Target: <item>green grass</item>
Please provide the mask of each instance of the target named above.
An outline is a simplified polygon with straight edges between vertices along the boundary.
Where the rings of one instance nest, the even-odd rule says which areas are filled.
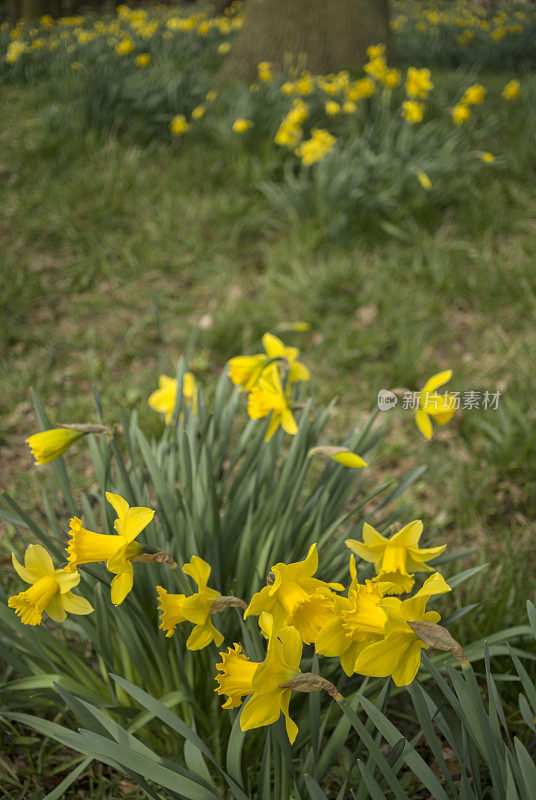
[[[3,487],[36,509],[48,469],[34,470],[23,438],[38,429],[28,393],[32,385],[43,395],[50,417],[57,422],[95,421],[91,386],[97,385],[103,398],[105,419],[112,424],[117,404],[138,409],[145,428],[157,431],[162,423],[145,403],[161,372],[173,374],[195,327],[202,322],[191,367],[208,392],[228,358],[254,346],[262,332],[299,319],[311,323],[311,332],[281,335],[301,348],[322,400],[339,396],[338,410],[332,421],[332,435],[371,415],[379,388],[419,388],[432,373],[453,367],[453,390],[502,390],[500,410],[462,412],[428,444],[418,433],[411,411],[391,411],[389,444],[371,467],[376,476],[394,477],[423,462],[430,468],[411,491],[417,517],[422,517],[435,542],[479,547],[478,561],[490,564],[475,582],[457,592],[457,603],[481,602],[460,630],[466,642],[525,619],[524,603],[533,593],[536,456],[533,448],[536,341],[533,336],[536,289],[534,227],[536,196],[529,177],[514,170],[509,180],[491,184],[481,206],[447,212],[432,226],[410,226],[404,239],[360,235],[344,245],[319,240],[314,230],[285,224],[245,178],[248,170],[205,144],[157,143],[141,146],[121,140],[73,136],[61,112],[38,86],[2,89],[3,124],[0,133],[0,264],[2,361],[0,366],[1,468]],[[81,452],[67,455],[83,488],[91,488],[94,479]],[[5,524],[0,533],[7,547],[15,533]],[[87,791],[109,791],[103,783]]]

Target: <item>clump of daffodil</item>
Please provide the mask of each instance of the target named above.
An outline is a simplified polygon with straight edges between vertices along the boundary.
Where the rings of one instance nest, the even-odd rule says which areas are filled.
[[[262,342],[265,352],[261,354],[238,356],[229,360],[229,374],[233,383],[243,391],[250,391],[260,378],[264,369],[276,360],[288,366],[288,379],[290,383],[309,380],[310,376],[308,368],[298,360],[300,353],[298,348],[285,345],[282,340],[267,331],[262,338]]]
[[[223,640],[223,636],[214,626],[211,620],[212,615],[233,606],[245,608],[245,603],[236,597],[222,597],[220,592],[207,586],[211,571],[210,565],[199,557],[193,556],[190,562],[183,566],[183,572],[193,579],[198,587],[198,591],[189,596],[182,594],[170,594],[163,587],[157,586],[159,609],[161,613],[160,628],[165,631],[167,637],[171,637],[177,625],[187,621],[193,623],[194,627],[186,643],[187,648],[193,651],[202,649],[214,641],[216,646],[220,646]]]
[[[431,596],[451,591],[450,587],[439,573],[434,573],[426,581],[421,589],[410,599],[403,601],[394,597],[384,598],[381,604],[388,617],[385,627],[383,639],[368,646],[358,655],[355,665],[356,672],[373,677],[386,677],[390,675],[397,686],[409,685],[414,679],[420,666],[422,649],[429,647],[414,631],[409,623],[418,622],[436,623],[441,619],[437,611],[426,611],[426,605]]]
[[[148,399],[148,403],[151,408],[159,413],[164,414],[166,425],[171,422],[175,408],[177,392],[177,379],[171,378],[165,375],[160,375],[159,380],[159,388],[152,393]],[[182,393],[187,406],[191,407],[193,413],[197,414],[197,385],[194,375],[190,372],[185,372],[183,376]]]
[[[377,574],[376,581],[393,583],[391,594],[402,594],[411,590],[415,582],[413,572],[433,572],[432,568],[428,566],[425,562],[439,556],[446,549],[446,545],[429,548],[419,548],[418,544],[424,527],[420,520],[415,520],[404,527],[388,540],[370,525],[365,523],[363,527],[363,543],[353,539],[346,540],[347,547],[353,552],[366,561],[374,563]]]
[[[111,600],[116,605],[120,605],[133,587],[133,572],[132,559],[141,555],[144,548],[134,540],[153,519],[155,511],[142,507],[130,507],[126,501],[118,495],[107,492],[105,497],[117,513],[117,518],[114,523],[116,533],[111,535],[96,533],[83,528],[81,520],[75,516],[70,522],[70,538],[67,546],[69,569],[74,572],[78,565],[102,561],[106,561],[107,569],[116,575],[111,584]]]
[[[44,465],[54,460],[59,457],[64,453],[78,440],[89,433],[107,433],[108,429],[100,425],[84,424],[73,424],[40,432],[32,435],[26,439],[26,441],[32,452],[36,465]]]
[[[446,392],[442,395],[436,392],[438,388],[448,382],[452,376],[451,369],[436,374],[429,379],[418,395],[418,404],[416,410],[416,422],[419,430],[429,441],[433,436],[432,419],[439,425],[445,425],[452,417],[456,407],[456,397]]]
[[[31,584],[30,588],[9,598],[8,605],[13,608],[24,624],[35,626],[41,624],[43,612],[46,612],[54,621],[61,622],[65,620],[67,612],[82,615],[90,614],[94,609],[87,600],[71,591],[80,581],[80,574],[66,569],[55,569],[49,553],[41,545],[29,545],[25,553],[24,566],[12,555],[13,566],[21,579],[27,583]]]
[[[382,598],[393,589],[393,584],[387,582],[375,583],[367,579],[363,585],[358,582],[354,556],[350,560],[350,571],[352,579],[347,597],[334,596],[334,616],[319,630],[315,644],[315,650],[320,654],[332,657],[339,657],[343,669],[348,676],[354,674],[357,656],[368,645],[383,638],[387,615],[381,605]]]
[[[311,138],[302,142],[295,150],[295,152],[305,166],[309,166],[315,163],[322,161],[335,145],[337,140],[335,136],[325,129],[312,128],[311,133]]]
[[[271,415],[269,426],[264,440],[269,441],[280,426],[290,435],[296,435],[298,428],[292,412],[287,394],[283,389],[277,365],[274,363],[263,370],[260,377],[251,390],[248,399],[247,411],[251,419],[257,420]]]
[[[334,617],[334,596],[332,590],[343,590],[343,585],[336,583],[328,583],[313,577],[318,567],[317,545],[313,543],[305,560],[289,564],[278,563],[271,568],[274,579],[272,583],[254,594],[244,614],[244,618],[253,615],[261,615],[264,611],[272,615],[275,632],[284,626],[292,626],[298,630],[303,641],[307,644],[314,642],[319,630]]]

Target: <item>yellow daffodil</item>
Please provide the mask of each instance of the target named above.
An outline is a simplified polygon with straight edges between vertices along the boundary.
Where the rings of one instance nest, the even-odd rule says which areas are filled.
[[[410,66],[407,71],[406,82],[406,90],[408,97],[415,99],[426,99],[430,91],[434,88],[434,84],[430,80],[431,75],[430,70],[425,68],[419,69]]]
[[[390,675],[397,686],[409,685],[414,679],[420,666],[421,658],[421,650],[428,647],[416,634],[407,623],[421,621],[437,623],[441,617],[436,611],[426,611],[426,605],[431,596],[448,592],[450,587],[439,573],[435,573],[427,579],[422,588],[410,599],[403,601],[393,597],[384,599],[381,604],[387,615],[388,619],[385,626],[383,639],[368,646],[358,655],[355,665],[356,672],[373,677],[385,677]]]
[[[201,119],[204,115],[206,110],[204,105],[199,105],[192,110],[192,114],[191,115],[193,120],[197,120]]]
[[[364,560],[374,563],[377,574],[376,580],[380,582],[388,582],[393,583],[392,594],[400,594],[410,591],[414,584],[413,572],[434,572],[425,562],[438,556],[446,549],[446,545],[430,548],[419,549],[418,545],[423,529],[421,520],[416,520],[403,527],[398,533],[388,539],[382,535],[366,522],[363,527],[363,543],[353,539],[346,540],[347,547]]]
[[[165,631],[167,637],[172,636],[177,624],[187,621],[193,623],[194,627],[186,643],[187,648],[193,651],[202,649],[214,641],[216,646],[220,646],[223,640],[223,636],[214,626],[211,620],[211,612],[214,601],[221,596],[220,592],[207,586],[211,571],[210,565],[197,556],[193,556],[190,562],[183,566],[183,572],[193,579],[198,586],[198,591],[190,596],[186,596],[182,594],[170,594],[161,587],[157,587],[159,606],[161,613],[160,628]]]
[[[452,375],[451,369],[436,374],[429,379],[418,395],[418,406],[416,410],[416,422],[420,432],[429,440],[433,437],[432,418],[438,425],[445,425],[452,417],[456,408],[456,396],[446,392],[442,395],[435,390],[449,381]]]
[[[296,435],[298,428],[290,407],[288,399],[282,387],[278,369],[275,363],[263,370],[261,376],[250,392],[248,399],[247,411],[251,419],[261,419],[271,414],[271,417],[265,440],[269,441],[280,425],[288,435]]]
[[[504,88],[501,94],[504,100],[509,100],[515,99],[519,96],[521,87],[520,81],[514,79],[507,83]]]
[[[151,55],[148,53],[141,53],[136,58],[136,65],[142,68],[145,68],[149,66],[151,62]]]
[[[36,626],[42,621],[43,612],[47,613],[54,621],[61,622],[65,620],[67,612],[82,615],[90,614],[94,609],[88,601],[70,591],[80,583],[80,573],[55,568],[49,553],[41,545],[28,545],[25,554],[24,566],[12,555],[13,566],[21,579],[27,583],[32,584],[30,588],[9,598],[8,605],[13,608],[24,624]]]
[[[309,166],[322,160],[334,148],[337,138],[324,129],[313,128],[311,132],[311,138],[303,142],[296,148],[295,152],[305,166]]]
[[[56,459],[69,449],[73,444],[86,434],[82,431],[65,428],[56,428],[31,435],[26,440],[32,452],[36,465],[44,465]]]
[[[343,465],[350,468],[364,468],[368,464],[358,455],[349,450],[347,447],[325,445],[327,446],[318,446],[311,449],[308,454],[310,457],[316,455],[323,456]]]
[[[416,124],[422,122],[424,115],[424,108],[423,104],[409,99],[402,104],[402,117],[410,124]]]
[[[325,103],[325,111],[327,115],[332,116],[338,115],[341,111],[341,107],[339,103],[335,101],[331,100]]]
[[[264,61],[259,63],[257,68],[258,72],[258,77],[261,82],[268,83],[273,80],[272,63]]]
[[[131,53],[134,49],[134,45],[132,41],[128,38],[121,41],[115,48],[116,53],[120,55],[127,55]]]
[[[215,676],[218,686],[215,690],[216,694],[227,695],[227,700],[223,703],[222,708],[235,708],[241,705],[243,697],[253,694],[253,678],[260,663],[251,661],[241,651],[241,646],[235,642],[233,648],[229,647],[226,653],[220,653],[222,661],[216,664],[216,669],[222,674]]]
[[[248,131],[252,128],[254,124],[252,120],[244,118],[237,118],[234,122],[232,126],[232,131],[238,134],[242,135]]]
[[[244,391],[250,391],[258,381],[264,369],[275,359],[285,363],[288,367],[288,380],[292,383],[311,379],[308,368],[297,360],[300,353],[298,348],[285,346],[281,339],[269,333],[265,333],[262,338],[265,353],[248,356],[239,356],[232,358],[229,362],[229,374],[234,384],[238,386]]]
[[[332,589],[343,590],[342,585],[335,583],[328,583],[313,577],[318,567],[318,556],[316,544],[312,544],[306,560],[289,564],[279,563],[271,568],[275,581],[254,594],[248,607],[244,613],[244,618],[251,615],[260,615],[265,611],[272,615],[275,632],[285,625],[295,627],[306,644],[314,642],[319,631],[333,616],[334,610]]]
[[[290,688],[285,688],[286,683],[300,674],[300,664],[302,653],[302,639],[296,628],[284,626],[278,631],[273,630],[270,636],[265,661],[257,666],[252,677],[252,695],[243,708],[240,719],[241,730],[245,731],[269,725],[277,721],[282,711],[285,717],[287,734],[291,745],[295,741],[298,731],[297,726],[289,716]]]
[[[479,105],[483,102],[486,92],[486,88],[481,84],[477,83],[467,89],[465,92],[461,102],[466,105]]]
[[[371,45],[367,47],[366,52],[367,57],[371,60],[378,58],[383,58],[385,53],[385,48],[386,50],[385,44],[379,44],[375,45]]]
[[[461,125],[469,119],[471,112],[467,105],[463,103],[460,103],[452,108],[451,113],[452,119],[455,125]]]
[[[354,102],[350,100],[346,100],[343,104],[342,109],[345,114],[352,114],[356,112],[357,110],[357,104]]]
[[[360,652],[370,644],[383,638],[387,615],[381,606],[382,597],[392,589],[392,583],[375,583],[369,580],[362,584],[358,583],[354,556],[350,560],[350,569],[352,580],[347,597],[334,596],[334,616],[321,628],[316,637],[315,650],[320,654],[332,657],[339,657],[344,671],[349,676],[355,672],[355,662]]]
[[[153,519],[154,511],[143,507],[129,507],[127,502],[118,495],[107,492],[106,498],[118,515],[114,523],[115,534],[109,535],[92,532],[83,528],[81,520],[75,517],[70,520],[70,539],[67,547],[69,567],[72,571],[82,564],[106,561],[107,569],[116,575],[111,584],[111,600],[116,605],[121,604],[132,588],[133,584],[133,569],[131,559],[141,554],[143,549],[141,545],[134,540]]]
[[[170,132],[175,136],[180,136],[187,132],[190,126],[186,118],[182,113],[178,115],[174,116],[170,123]]]
[[[148,399],[148,403],[153,410],[165,415],[165,419],[166,425],[170,423],[173,417],[175,406],[177,391],[177,380],[164,375],[159,376],[159,388],[152,393]],[[197,414],[197,386],[194,375],[190,372],[183,373],[183,396],[187,406],[191,407],[194,414]]]

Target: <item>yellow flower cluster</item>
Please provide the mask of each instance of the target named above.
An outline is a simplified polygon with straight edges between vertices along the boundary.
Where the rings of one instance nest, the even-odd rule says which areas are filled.
[[[313,128],[311,132],[311,138],[302,142],[296,149],[296,153],[301,159],[303,164],[307,166],[320,161],[332,150],[336,142],[336,137],[329,133],[329,130]]]
[[[457,0],[433,9],[421,2],[405,0],[403,4],[395,4],[403,7],[403,13],[396,14],[390,22],[391,28],[396,31],[402,31],[413,26],[418,32],[437,37],[441,36],[442,28],[447,30],[451,29],[461,31],[456,37],[457,43],[463,47],[469,44],[477,34],[490,43],[498,42],[508,35],[516,36],[523,33],[526,25],[536,18],[536,12],[528,10],[516,10],[514,5],[509,13],[502,9],[491,15],[485,7],[467,3],[466,0]]]
[[[262,338],[264,353],[238,356],[231,359],[229,363],[229,374],[232,381],[242,391],[248,392],[248,414],[253,419],[267,418],[271,413],[270,423],[266,434],[266,441],[270,440],[277,429],[281,426],[285,432],[294,435],[297,431],[297,426],[291,409],[290,392],[292,384],[310,379],[309,369],[298,360],[299,354],[298,348],[285,346],[279,338],[270,333],[265,333]],[[281,380],[281,373],[286,373],[286,385],[284,389]]]
[[[25,53],[40,50],[52,52],[65,45],[68,53],[76,48],[101,39],[118,55],[122,57],[133,54],[143,43],[158,37],[166,39],[176,34],[190,34],[205,37],[212,32],[221,37],[231,35],[242,26],[243,18],[239,12],[240,2],[234,2],[225,11],[224,15],[211,18],[204,12],[196,13],[189,16],[174,16],[172,11],[162,8],[150,10],[132,9],[125,5],[118,5],[114,18],[92,20],[83,16],[62,17],[56,20],[49,15],[42,16],[39,21],[40,28],[21,20],[10,30],[11,41],[6,51],[5,62],[13,64]],[[135,59],[138,66],[147,67],[150,62],[150,53],[139,52]],[[231,44],[223,41],[220,46],[227,45],[221,52],[226,52]]]
[[[374,677],[392,677],[397,686],[409,685],[415,677],[420,665],[422,649],[429,646],[412,628],[412,623],[436,624],[440,619],[439,613],[426,609],[430,597],[450,591],[448,583],[425,562],[440,556],[447,545],[421,549],[418,544],[424,527],[417,519],[388,539],[365,523],[362,542],[347,540],[346,545],[365,561],[373,562],[377,573],[374,579],[359,583],[354,555],[350,559],[350,585],[345,595],[342,584],[326,582],[315,577],[318,566],[317,546],[312,545],[304,561],[289,564],[279,563],[272,566],[268,584],[253,596],[243,617],[258,616],[260,629],[268,641],[265,661],[259,663],[251,661],[236,643],[220,656],[216,693],[226,696],[225,708],[238,707],[245,696],[249,698],[241,711],[240,724],[243,731],[271,724],[284,714],[288,736],[292,744],[299,730],[288,713],[292,688],[304,691],[323,688],[321,676],[303,675],[303,681],[298,680],[303,644],[312,645],[318,654],[339,659],[343,670],[349,676],[357,673]],[[415,582],[414,572],[433,573],[412,598],[402,600],[395,596],[412,590]]]

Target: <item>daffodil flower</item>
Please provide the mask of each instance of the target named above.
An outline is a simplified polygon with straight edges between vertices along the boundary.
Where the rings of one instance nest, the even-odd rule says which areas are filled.
[[[107,569],[116,575],[111,584],[111,600],[116,605],[120,605],[133,587],[133,568],[131,559],[141,554],[143,550],[142,546],[134,540],[153,519],[154,511],[144,507],[130,507],[126,501],[118,495],[107,492],[106,498],[118,515],[114,523],[116,534],[109,535],[92,532],[83,528],[81,520],[75,516],[70,522],[70,539],[67,547],[69,567],[72,571],[82,564],[106,561]]]
[[[173,635],[176,625],[186,621],[194,623],[194,627],[186,643],[187,648],[193,651],[204,648],[214,641],[216,646],[220,646],[223,640],[223,636],[214,626],[211,620],[211,614],[214,601],[221,596],[220,592],[207,586],[211,571],[210,565],[197,556],[193,556],[190,562],[183,566],[183,572],[193,579],[198,587],[198,591],[190,596],[186,596],[182,594],[170,594],[161,587],[157,587],[159,606],[161,613],[160,628],[165,631],[168,637]]]
[[[288,378],[290,383],[309,380],[310,376],[308,368],[297,360],[300,353],[298,348],[285,346],[281,339],[268,332],[263,335],[262,340],[265,353],[252,355],[239,356],[232,358],[229,362],[229,372],[232,382],[244,391],[250,391],[258,382],[265,368],[269,366],[274,359],[285,361],[289,367]]]
[[[159,413],[164,414],[166,425],[171,422],[175,408],[177,389],[177,380],[164,375],[159,376],[159,388],[152,393],[148,399],[148,403],[151,408]],[[183,385],[182,389],[184,398],[187,406],[191,407],[193,413],[197,414],[197,386],[194,375],[190,372],[183,373]]]
[[[316,455],[323,456],[343,465],[350,468],[363,468],[367,466],[367,462],[358,455],[349,450],[349,448],[342,446],[334,446],[327,445],[323,446],[317,446],[308,451],[308,457]]]
[[[390,675],[397,686],[408,686],[414,679],[420,666],[422,649],[429,647],[416,634],[407,623],[421,621],[437,623],[441,618],[437,611],[426,611],[427,601],[433,596],[451,591],[450,587],[439,573],[435,573],[427,579],[415,596],[405,601],[392,597],[383,599],[382,606],[387,614],[388,620],[385,626],[383,639],[368,646],[358,655],[355,665],[356,672],[370,677],[386,677]]]
[[[334,596],[334,616],[320,630],[316,638],[315,649],[317,653],[332,657],[339,657],[343,669],[348,676],[354,674],[357,656],[368,645],[383,638],[387,615],[381,606],[381,602],[385,594],[392,590],[393,585],[387,582],[377,583],[367,580],[362,585],[358,582],[354,556],[350,560],[350,569],[352,580],[347,597]]]
[[[44,465],[54,460],[59,457],[64,453],[77,441],[85,435],[82,431],[63,428],[56,428],[34,434],[27,438],[26,441],[32,452],[36,465]]]
[[[431,419],[433,419],[437,424],[442,425],[446,424],[453,416],[456,406],[456,399],[454,395],[446,393],[442,395],[435,392],[438,388],[450,380],[453,371],[449,369],[435,375],[430,378],[418,395],[418,406],[416,410],[416,422],[419,429],[429,441],[432,437],[433,431]]]
[[[403,527],[398,533],[388,539],[382,535],[366,522],[363,527],[363,543],[353,539],[346,540],[346,546],[365,561],[374,563],[377,574],[376,580],[380,582],[389,582],[393,585],[392,594],[400,594],[410,591],[415,582],[413,576],[413,572],[433,572],[432,568],[428,566],[425,562],[438,556],[446,550],[446,544],[436,547],[419,549],[418,545],[424,526],[420,520],[416,520]]]
[[[267,417],[271,412],[271,417],[265,440],[269,441],[280,426],[290,435],[295,435],[298,429],[297,424],[292,413],[287,396],[283,390],[277,366],[273,364],[265,370],[249,394],[247,410],[250,417],[255,420]]]
[[[90,614],[94,609],[88,601],[70,591],[80,583],[80,573],[55,568],[49,553],[40,545],[29,545],[25,553],[24,566],[12,555],[13,566],[21,579],[32,586],[28,589],[9,598],[8,605],[13,608],[24,624],[35,626],[41,624],[43,612],[47,613],[54,621],[61,622],[65,620],[67,612],[82,615]]]
[[[274,631],[278,631],[283,626],[294,626],[306,644],[314,642],[319,630],[334,616],[334,610],[332,589],[343,590],[343,585],[336,583],[326,583],[316,578],[312,577],[318,568],[318,555],[315,543],[310,548],[307,558],[303,561],[289,564],[279,563],[272,567],[271,571],[274,576],[273,584],[266,586],[254,595],[244,614],[244,619],[251,615],[260,615],[264,612],[270,613],[273,618]]]
[[[285,717],[286,729],[290,744],[294,743],[299,728],[290,717],[289,708],[291,689],[284,687],[286,683],[300,674],[300,664],[303,645],[301,637],[296,628],[284,626],[277,632],[269,623],[269,615],[266,615],[264,630],[270,633],[265,661],[257,665],[251,680],[252,694],[241,712],[240,723],[241,730],[245,731],[269,725],[277,721],[282,711]]]

